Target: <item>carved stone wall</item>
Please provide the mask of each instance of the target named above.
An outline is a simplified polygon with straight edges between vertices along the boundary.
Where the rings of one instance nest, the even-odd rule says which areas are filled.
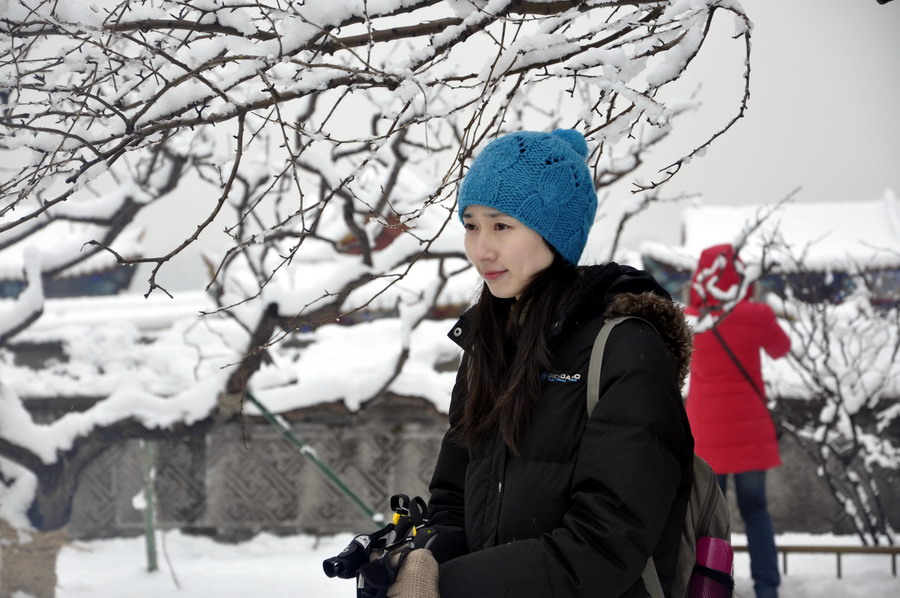
[[[204,436],[155,443],[155,487],[158,526],[165,529],[177,528],[212,535],[224,540],[240,540],[259,532],[324,534],[375,529],[373,522],[274,426],[260,418],[246,418],[214,428]],[[446,417],[421,399],[392,396],[371,403],[357,413],[349,413],[341,405],[331,404],[284,415],[294,433],[355,492],[366,505],[386,515],[390,496],[397,493],[427,496],[427,487],[446,426]],[[144,533],[143,513],[135,507],[135,498],[142,494],[145,451],[141,441],[127,440],[113,445],[84,471],[75,495],[69,529],[73,536],[81,538],[104,537]]]
[[[213,428],[207,435],[157,443],[155,487],[158,525],[165,529],[178,528],[236,542],[262,531],[279,534],[307,533],[316,534],[374,530],[376,526],[273,426],[260,418],[246,418]],[[350,413],[340,404],[330,404],[283,415],[293,430],[370,508],[387,515],[389,496],[398,493],[426,496],[428,484],[446,426],[446,418],[424,400],[393,396],[371,402],[357,413]],[[74,537],[83,538],[143,534],[143,513],[135,508],[133,499],[141,493],[145,451],[140,441],[124,441],[113,446],[85,470],[77,490],[69,530]],[[805,455],[786,437],[781,442],[783,466],[771,471],[768,480],[770,508],[777,531],[854,533],[850,523]],[[884,471],[883,486],[891,495],[883,497],[887,505],[900,495],[900,478],[895,471]],[[734,531],[744,530],[730,491]],[[900,529],[900,512],[894,509],[892,525]]]

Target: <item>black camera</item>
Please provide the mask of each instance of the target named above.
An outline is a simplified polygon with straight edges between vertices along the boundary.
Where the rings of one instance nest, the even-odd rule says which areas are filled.
[[[373,550],[387,552],[408,543],[415,534],[417,528],[422,527],[426,524],[425,514],[427,506],[424,500],[419,497],[410,498],[404,494],[391,496],[390,503],[393,514],[392,522],[372,534],[363,534],[355,536],[345,548],[336,556],[323,560],[323,568],[326,575],[332,578],[352,579],[356,577],[361,567],[371,562]]]
[[[368,535],[358,535],[352,539],[350,543],[336,556],[323,561],[323,567],[325,574],[329,577],[336,577],[344,579],[350,579],[355,578],[360,567],[368,562],[372,546],[371,537]]]

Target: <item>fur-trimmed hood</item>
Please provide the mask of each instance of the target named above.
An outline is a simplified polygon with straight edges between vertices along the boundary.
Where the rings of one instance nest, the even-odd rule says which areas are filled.
[[[690,364],[693,345],[693,337],[692,332],[686,321],[681,307],[673,301],[650,292],[639,293],[619,293],[607,307],[604,316],[608,318],[623,316],[635,316],[650,322],[662,337],[673,356],[677,374],[679,389],[683,387],[690,369]]]

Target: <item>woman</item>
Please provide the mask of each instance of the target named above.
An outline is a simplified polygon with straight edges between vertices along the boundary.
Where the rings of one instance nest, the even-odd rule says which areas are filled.
[[[664,589],[672,578],[690,485],[693,443],[679,391],[689,363],[690,335],[682,315],[667,293],[646,273],[613,263],[597,267],[577,268],[598,203],[586,162],[587,148],[583,135],[569,129],[549,133],[519,132],[496,139],[485,147],[466,175],[458,195],[459,215],[465,227],[465,251],[485,283],[479,300],[459,321],[449,335],[465,351],[450,404],[450,429],[443,442],[430,487],[430,528],[416,537],[428,550],[415,550],[406,559],[388,596],[436,596],[434,559],[440,564],[437,582],[441,598],[506,597],[646,596],[640,573],[652,554]],[[587,422],[585,385],[591,348],[605,316],[636,314],[648,322],[629,320],[616,327],[609,339],[602,369],[600,402]]]
[[[790,339],[777,322],[774,312],[767,304],[751,301],[749,284],[741,298],[736,297],[744,280],[743,267],[730,244],[708,247],[702,252],[692,279],[688,315],[693,317],[710,316],[719,320],[714,330],[707,330],[696,335],[687,405],[687,412],[696,437],[696,452],[707,461],[716,473],[720,487],[725,493],[728,474],[734,475],[737,502],[746,530],[756,598],[777,598],[777,589],[780,583],[773,526],[767,506],[766,489],[766,471],[781,464],[775,428],[768,410],[761,369],[760,352],[764,349],[771,358],[779,358],[790,352]],[[728,311],[722,304],[729,298],[738,299]]]

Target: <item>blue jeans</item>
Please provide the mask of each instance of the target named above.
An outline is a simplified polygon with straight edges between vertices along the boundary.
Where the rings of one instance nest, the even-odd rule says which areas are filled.
[[[766,490],[766,471],[750,471],[734,474],[737,503],[745,525],[751,569],[756,598],[777,598],[780,581],[772,521],[767,507]],[[727,475],[717,475],[718,483],[724,494],[726,490]]]

